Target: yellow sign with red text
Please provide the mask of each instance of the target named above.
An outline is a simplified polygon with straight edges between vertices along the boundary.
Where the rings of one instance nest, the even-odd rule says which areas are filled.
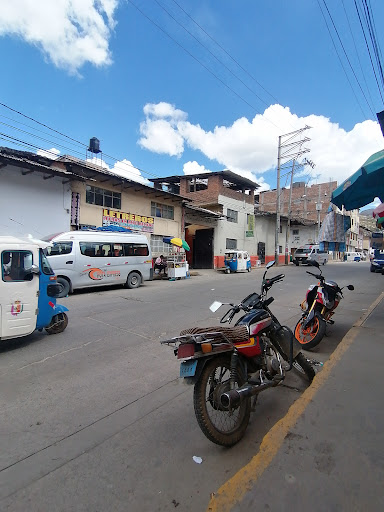
[[[103,226],[107,226],[114,225],[130,230],[140,231],[153,233],[154,229],[154,218],[152,217],[140,215],[132,213],[128,213],[104,208],[102,222]]]

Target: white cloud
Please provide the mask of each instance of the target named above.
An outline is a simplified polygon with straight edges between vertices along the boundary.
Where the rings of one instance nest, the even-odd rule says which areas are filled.
[[[180,156],[184,150],[184,137],[173,126],[171,122],[164,119],[148,119],[140,124],[140,132],[143,136],[139,141],[139,145],[144,148],[156,153],[163,153],[172,156]]]
[[[119,176],[147,185],[152,185],[150,181],[141,175],[141,171],[135,167],[133,165],[128,159],[124,159],[115,163],[113,167],[109,167],[109,165],[97,157],[93,157],[86,160],[88,161],[102,167],[108,171]]]
[[[2,2],[0,22],[0,36],[10,35],[19,37],[28,43],[37,46],[54,65],[67,70],[72,73],[76,73],[87,62],[98,67],[112,63],[109,47],[109,39],[115,24],[113,16],[118,4],[118,0],[15,0],[11,2]]]
[[[212,172],[204,167],[206,166],[198,164],[198,162],[194,161],[188,161],[190,162],[186,162],[183,166],[183,171],[185,175],[189,175],[205,173],[209,173]]]
[[[237,120],[230,126],[216,126],[212,131],[207,131],[198,124],[193,124],[187,121],[187,114],[163,102],[157,105],[149,104],[143,108],[147,118],[140,126],[142,137],[139,142],[141,146],[154,152],[180,157],[186,147],[199,151],[213,162],[258,182],[264,189],[269,187],[262,178],[263,173],[277,166],[278,136],[303,128],[306,124],[312,128],[302,134],[312,139],[304,145],[312,150],[306,156],[316,164],[315,170],[311,171],[311,175],[321,181],[327,181],[332,178],[340,183],[360,167],[365,160],[374,152],[382,149],[383,141],[379,124],[374,121],[366,121],[356,124],[351,131],[346,131],[325,116],[311,115],[301,118],[291,113],[289,108],[278,105],[269,106],[263,114],[258,114],[250,121],[244,117]],[[309,172],[310,168],[306,168],[305,173]]]
[[[55,148],[52,148],[48,150],[42,150],[40,149],[36,151],[36,154],[54,160],[60,155],[60,151],[59,150]]]
[[[175,108],[175,106],[165,102],[161,102],[157,104],[146,104],[143,110],[146,116],[152,116],[156,118],[169,118],[171,122],[175,123],[179,120],[184,120],[187,118],[187,114],[181,110]]]

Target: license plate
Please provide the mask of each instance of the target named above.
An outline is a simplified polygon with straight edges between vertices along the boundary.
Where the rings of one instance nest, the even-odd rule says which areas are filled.
[[[184,361],[180,364],[180,377],[193,377],[195,374],[198,360],[194,359],[196,360]]]

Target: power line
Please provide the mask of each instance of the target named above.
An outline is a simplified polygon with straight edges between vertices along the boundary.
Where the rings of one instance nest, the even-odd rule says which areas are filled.
[[[326,0],[323,0],[323,2],[328,14],[331,21],[334,29],[338,38],[340,44],[343,50],[345,56],[352,72],[367,104],[369,109],[371,110],[373,116],[375,116],[375,114],[371,108],[370,105],[362,88],[355,72],[353,68],[340,36],[331,14],[329,10],[327,5]]]
[[[218,76],[207,66],[196,57],[164,29],[157,23],[153,20],[146,14],[131,0],[126,0],[149,21],[153,24],[183,50],[193,59],[198,63],[205,69],[217,80],[253,110],[257,113],[261,115],[268,121],[277,128],[282,129],[259,111],[255,106],[251,104],[233,89],[227,84]]]
[[[87,145],[47,125],[17,110],[5,104],[0,102],[0,106],[2,106],[44,127],[74,142],[79,145],[83,148],[87,148]],[[156,178],[160,177],[160,176],[150,172],[144,170],[126,162],[122,162],[122,161],[110,155],[103,153],[103,156],[108,158],[114,161],[119,163],[119,166],[123,166],[130,167],[150,176]],[[51,144],[54,144],[62,147],[65,149],[70,149],[62,145],[56,143],[52,143],[52,141],[47,141]],[[23,132],[40,139],[45,140],[38,136],[27,132]],[[71,148],[70,150],[80,154],[80,152],[75,150]],[[19,131],[23,131],[16,127],[11,127]],[[36,146],[36,148],[41,149],[40,147]]]
[[[253,80],[268,94],[270,95],[272,99],[278,103],[280,103],[278,99],[277,99],[266,89],[239,63],[236,59],[232,57],[226,49],[221,45],[197,22],[175,1],[177,0],[173,0],[174,3],[190,18],[192,22],[198,26],[220,49],[234,62]]]
[[[347,11],[345,7],[344,0],[342,0],[343,7],[344,11],[347,21],[351,37],[354,45],[355,51],[358,61],[361,73],[362,76],[365,83],[366,88],[371,104],[371,109],[373,105],[373,100],[370,93],[370,89],[369,89],[365,74],[363,70],[360,58],[355,39],[351,26],[349,18]]]
[[[271,106],[266,102],[238,76],[221,60],[205,45],[180,22],[157,0],[154,0],[173,20],[180,26],[192,37],[204,48],[222,65],[237,79],[252,93],[263,103],[268,107]],[[184,9],[181,10],[185,12]]]
[[[381,91],[380,85],[378,79],[373,61],[370,48],[368,43],[366,33],[362,21],[359,9],[356,0],[354,0],[355,7],[356,9],[360,24],[364,37],[370,60],[372,69],[375,77],[380,96],[383,102],[383,97]],[[369,25],[366,12],[364,6],[362,8],[366,21],[368,28],[369,33]],[[379,67],[382,75],[382,72],[380,60],[380,54],[375,54],[378,61]],[[375,39],[375,35],[370,33],[371,41],[372,43],[372,39]]]

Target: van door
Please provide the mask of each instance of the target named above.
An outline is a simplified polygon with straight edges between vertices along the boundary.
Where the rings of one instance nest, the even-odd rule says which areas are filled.
[[[1,308],[0,336],[2,339],[19,337],[30,334],[35,331],[38,311],[38,301],[39,279],[38,275],[30,274],[32,280],[23,280],[32,264],[39,265],[39,254],[37,250],[10,250],[3,250],[1,254],[1,287],[0,296]]]
[[[111,253],[111,244],[104,244],[101,242],[85,242],[79,241],[79,250],[76,268],[77,272],[76,284],[74,282],[74,288],[81,288],[91,286],[96,286],[106,284],[106,271],[108,263],[112,260]]]

